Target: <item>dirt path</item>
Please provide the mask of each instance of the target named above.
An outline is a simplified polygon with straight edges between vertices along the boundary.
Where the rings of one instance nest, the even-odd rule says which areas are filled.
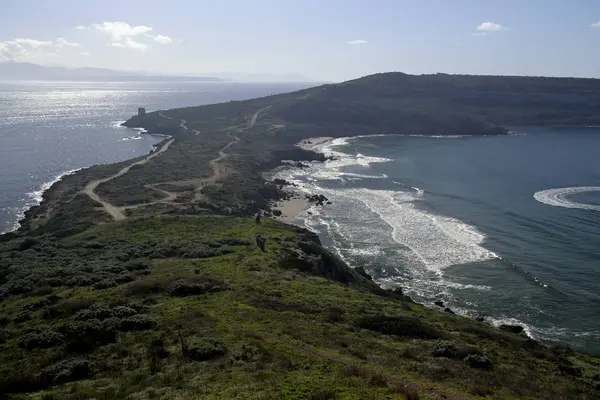
[[[168,149],[174,139],[168,141],[161,148],[142,160],[136,162],[124,168],[116,174],[106,178],[89,182],[83,190],[90,198],[102,205],[104,210],[113,217],[113,219],[118,221],[126,218],[124,211],[141,207],[162,203],[169,203],[173,204],[178,197],[177,193],[164,190],[156,187],[161,184],[182,185],[192,184],[196,186],[195,193],[195,200],[200,200],[204,198],[201,192],[203,188],[227,177],[231,172],[229,168],[221,163],[229,155],[224,151],[240,141],[239,137],[232,135],[230,131],[225,130],[232,141],[223,146],[218,152],[218,157],[211,160],[209,162],[213,172],[210,177],[203,179],[196,179],[148,184],[144,187],[160,192],[166,197],[156,201],[128,206],[117,207],[107,201],[102,199],[95,191],[99,185],[117,178],[127,173],[133,166],[145,164],[150,160]],[[229,127],[233,130],[237,129],[237,133],[241,133],[247,129],[254,127],[261,113],[271,107],[267,106],[254,113],[247,125],[240,127]],[[200,131],[188,128],[186,120],[180,119],[180,128],[184,130],[190,130],[199,136]],[[161,111],[159,115],[164,118],[173,120],[173,118],[166,115]]]
[[[146,164],[151,159],[166,151],[175,139],[171,139],[164,144],[161,148],[142,160],[133,163],[122,169],[116,174],[106,178],[89,182],[83,190],[83,192],[93,200],[101,204],[102,204],[104,210],[112,216],[116,221],[125,219],[125,215],[122,213],[120,208],[116,207],[109,202],[104,200],[94,192],[99,185],[117,178],[127,173],[133,166]]]
[[[217,182],[227,177],[233,171],[221,162],[229,156],[225,151],[231,146],[240,142],[239,136],[232,135],[231,131],[236,130],[236,133],[241,133],[248,129],[254,127],[261,113],[270,108],[272,106],[267,106],[255,112],[246,125],[229,127],[225,130],[232,141],[223,146],[218,152],[218,156],[208,162],[213,172],[209,178],[178,181],[163,182],[164,184],[181,185],[193,184],[196,186],[195,193],[195,200],[198,201],[205,199],[201,192],[203,188],[209,185],[213,185]],[[167,191],[158,189],[154,186],[159,184],[146,185],[146,187],[159,191],[167,195],[167,198],[159,200],[155,202],[128,207],[133,208],[159,203],[172,202],[177,198],[177,193]],[[182,129],[188,130],[185,120],[182,119],[180,125]],[[161,113],[161,116],[168,119],[174,119]],[[197,130],[192,130],[197,136],[200,132]]]

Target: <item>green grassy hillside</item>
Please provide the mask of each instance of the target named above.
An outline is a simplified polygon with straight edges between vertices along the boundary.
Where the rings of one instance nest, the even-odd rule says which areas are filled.
[[[250,219],[209,215],[130,218],[124,221],[95,226],[77,234],[59,239],[52,236],[22,237],[0,242],[0,393],[9,398],[48,399],[521,399],[596,399],[600,394],[600,359],[561,348],[547,346],[463,317],[426,308],[397,293],[383,290],[321,248],[315,236],[303,230],[268,220],[258,226]],[[268,239],[265,253],[253,244],[256,233]]]

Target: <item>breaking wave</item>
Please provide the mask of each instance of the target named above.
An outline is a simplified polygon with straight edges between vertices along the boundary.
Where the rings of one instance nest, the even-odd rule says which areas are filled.
[[[584,187],[571,187],[550,189],[536,192],[533,196],[537,201],[551,206],[575,209],[582,209],[600,211],[600,205],[594,204],[587,204],[567,199],[570,196],[582,193],[600,191],[600,186],[586,186]]]

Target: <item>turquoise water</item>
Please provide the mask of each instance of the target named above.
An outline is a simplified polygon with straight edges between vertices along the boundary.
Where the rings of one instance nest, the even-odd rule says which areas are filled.
[[[334,203],[324,208],[314,207],[301,215],[301,222],[320,234],[325,244],[354,266],[363,265],[384,285],[401,287],[417,301],[432,305],[435,300],[441,300],[454,310],[465,315],[483,315],[491,324],[514,323],[524,325],[530,337],[556,341],[596,353],[600,352],[600,151],[600,129],[571,129],[522,128],[516,130],[523,134],[510,136],[437,138],[386,136],[338,139],[316,149],[337,156],[336,160],[314,165],[309,169],[283,171],[281,177],[294,181],[308,192],[325,194]]]

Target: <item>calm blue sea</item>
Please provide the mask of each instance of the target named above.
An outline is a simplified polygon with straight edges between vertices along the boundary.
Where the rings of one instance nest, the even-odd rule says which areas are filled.
[[[534,338],[556,341],[600,354],[600,128],[575,129],[515,128],[520,134],[511,136],[438,138],[386,136],[338,139],[315,148],[337,158],[324,164],[316,163],[308,169],[282,171],[279,177],[296,182],[304,191],[326,195],[334,204],[324,207],[313,207],[300,215],[299,222],[319,233],[325,244],[354,266],[363,265],[384,285],[401,287],[417,301],[431,305],[440,299],[456,312],[473,316],[483,315],[493,324],[510,323],[524,325],[528,334]]]
[[[307,84],[248,84],[238,83],[156,82],[4,82],[0,81],[0,233],[16,229],[24,211],[39,202],[43,191],[66,172],[93,165],[117,162],[148,153],[161,137],[141,135],[139,131],[120,127],[119,124],[137,112],[137,107],[142,106],[150,110],[164,109],[245,99],[306,88]]]

